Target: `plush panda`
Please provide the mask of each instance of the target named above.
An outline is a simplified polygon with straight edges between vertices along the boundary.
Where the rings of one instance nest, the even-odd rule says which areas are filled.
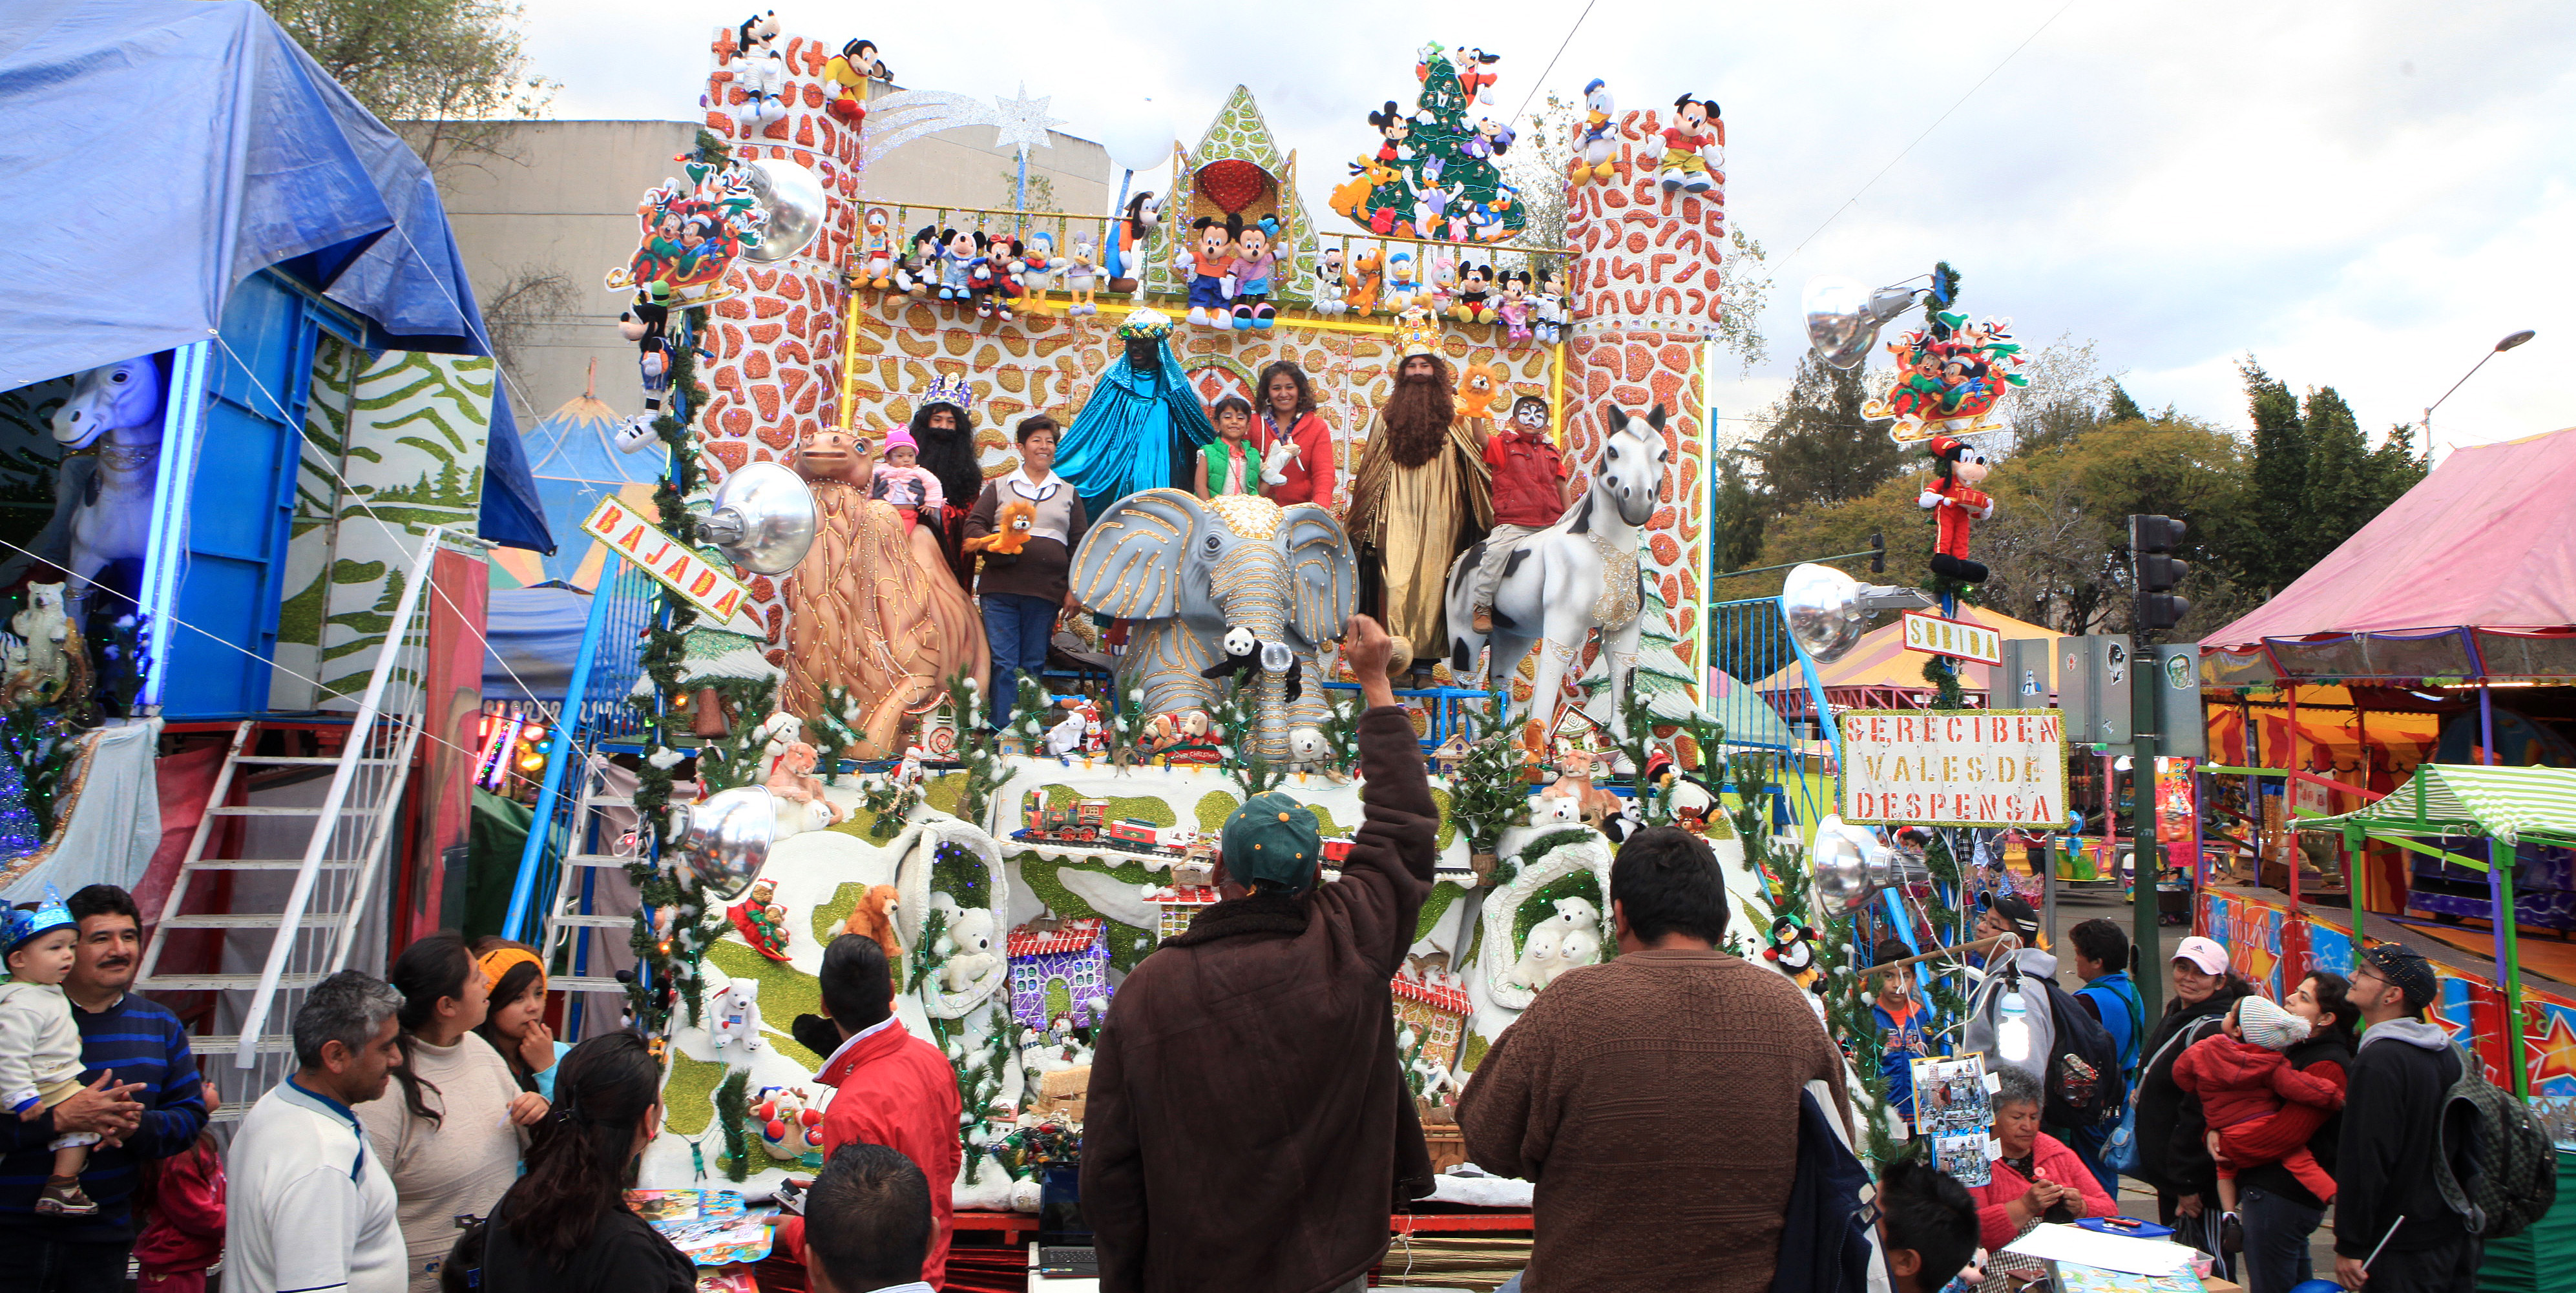
[[[1271,672],[1284,672],[1286,681],[1285,700],[1292,704],[1302,695],[1302,663],[1285,643],[1262,643],[1247,627],[1229,627],[1220,644],[1226,658],[1202,671],[1202,676],[1211,679],[1221,679],[1256,668]]]

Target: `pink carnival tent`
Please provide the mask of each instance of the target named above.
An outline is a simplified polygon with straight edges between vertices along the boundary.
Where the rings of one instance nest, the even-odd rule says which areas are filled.
[[[2287,588],[2250,614],[2204,637],[2204,681],[2221,686],[2281,679],[2576,678],[2576,427],[2541,435],[2456,450],[2427,477]]]

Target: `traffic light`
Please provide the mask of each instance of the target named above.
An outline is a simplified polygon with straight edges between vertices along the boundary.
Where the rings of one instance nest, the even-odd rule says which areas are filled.
[[[1885,571],[1885,557],[1886,547],[1883,532],[1874,531],[1870,536],[1871,562],[1871,573],[1882,575]]]
[[[2182,521],[2159,515],[2131,515],[2129,520],[2136,604],[2135,611],[2136,627],[2140,634],[2174,628],[2189,614],[2190,601],[2169,591],[2178,587],[2188,574],[2188,564],[2171,555],[2179,548],[2186,528]]]

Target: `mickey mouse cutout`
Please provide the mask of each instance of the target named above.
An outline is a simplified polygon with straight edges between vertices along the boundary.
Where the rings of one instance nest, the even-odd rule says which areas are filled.
[[[1935,480],[1918,495],[1918,505],[1936,513],[1936,546],[1929,565],[1933,574],[1971,584],[1982,583],[1990,574],[1986,565],[1968,559],[1972,521],[1990,519],[1996,508],[1990,495],[1973,488],[1988,477],[1990,469],[1984,454],[1959,438],[1940,434],[1926,444],[1933,461]]]
[[[1202,671],[1202,677],[1220,679],[1258,667],[1262,671],[1285,674],[1284,701],[1294,703],[1302,693],[1302,665],[1296,654],[1287,644],[1279,642],[1262,643],[1248,628],[1237,626],[1229,628],[1221,643],[1226,658]]]

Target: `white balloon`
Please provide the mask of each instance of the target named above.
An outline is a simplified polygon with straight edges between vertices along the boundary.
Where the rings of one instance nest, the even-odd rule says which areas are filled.
[[[1153,98],[1145,97],[1138,100],[1123,113],[1099,126],[1095,131],[1114,164],[1126,170],[1151,171],[1171,161],[1175,136],[1171,118]]]

